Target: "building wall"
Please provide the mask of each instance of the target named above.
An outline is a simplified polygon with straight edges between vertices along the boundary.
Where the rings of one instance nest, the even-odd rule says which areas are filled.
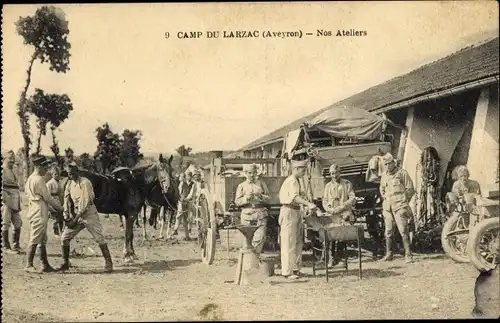
[[[498,93],[498,84],[494,85],[483,89],[479,98],[476,112],[474,125],[469,153],[468,165],[471,178],[478,181],[485,196],[489,190],[498,189],[499,148],[499,116]]]
[[[417,191],[420,189],[421,182],[420,175],[420,160],[423,149],[430,146],[434,147],[437,151],[440,158],[440,165],[439,180],[442,187],[448,165],[456,149],[457,145],[463,137],[467,124],[473,121],[477,103],[479,92],[471,92],[461,95],[424,103],[412,107],[408,109],[408,115],[406,125],[409,130],[405,146],[405,150],[402,167],[407,170],[416,187]],[[416,210],[416,199],[412,200],[412,208],[415,213]]]

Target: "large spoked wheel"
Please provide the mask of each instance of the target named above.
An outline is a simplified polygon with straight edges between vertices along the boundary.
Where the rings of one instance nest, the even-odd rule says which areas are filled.
[[[210,195],[205,191],[201,193],[198,203],[198,214],[197,218],[198,238],[198,245],[201,252],[202,262],[209,265],[213,263],[215,257],[216,239],[216,224],[214,210],[210,206]]]
[[[469,234],[468,221],[468,213],[454,213],[445,223],[441,235],[441,241],[444,252],[453,260],[460,263],[468,263],[470,260],[467,254],[467,242]]]
[[[480,222],[472,228],[468,238],[467,251],[471,263],[480,271],[488,271],[493,269],[500,263],[500,220],[497,216],[493,218],[487,219]]]

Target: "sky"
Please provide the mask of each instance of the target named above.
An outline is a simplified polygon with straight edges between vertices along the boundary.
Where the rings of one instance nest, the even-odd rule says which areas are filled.
[[[35,63],[28,95],[38,87],[49,93],[68,94],[75,110],[56,133],[61,150],[71,146],[77,154],[96,151],[95,129],[107,121],[115,133],[127,129],[142,130],[141,149],[144,153],[171,152],[182,144],[192,147],[194,151],[235,150],[264,135],[303,116],[470,45],[498,35],[498,6],[495,1],[471,2],[367,2],[297,3],[123,4],[92,4],[58,5],[66,14],[70,29],[69,40],[71,44],[70,71],[64,74],[49,71],[47,64]],[[26,79],[26,71],[32,50],[16,33],[14,23],[21,16],[33,15],[40,5],[4,5],[2,31],[3,94],[2,111],[2,150],[22,147],[22,140],[16,106]],[[241,30],[315,32],[319,29],[330,30],[334,36],[339,29],[367,31],[367,37],[310,36],[301,38],[230,38],[206,39],[206,31]],[[178,39],[177,32],[203,31],[201,39]],[[42,153],[50,154],[51,135],[42,139]],[[165,40],[165,32],[169,32],[170,38]]]

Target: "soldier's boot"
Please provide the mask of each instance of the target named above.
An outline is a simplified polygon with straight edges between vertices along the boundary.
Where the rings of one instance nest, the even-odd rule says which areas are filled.
[[[102,244],[100,245],[99,245],[102,252],[102,254],[105,260],[105,264],[104,271],[105,272],[109,273],[113,271],[113,265],[109,249],[107,244]]]
[[[49,264],[48,259],[46,248],[46,246],[44,245],[40,245],[40,259],[43,265],[42,272],[46,273],[55,272],[55,269]]]
[[[16,251],[11,249],[11,247],[9,239],[9,231],[7,230],[2,230],[2,246],[6,254],[17,254],[17,252]]]
[[[63,245],[62,247],[62,251],[63,263],[58,269],[58,271],[65,271],[69,270],[70,266],[69,260],[70,250],[70,246],[68,245]]]
[[[27,256],[27,264],[25,268],[26,273],[27,272],[34,273],[39,273],[34,266],[33,263],[36,252],[37,246],[37,244],[33,244],[28,247]]]
[[[20,242],[21,228],[15,228],[13,232],[13,240],[14,246],[13,250],[17,252],[18,253],[19,253],[23,250],[20,247]]]
[[[413,262],[413,256],[411,250],[411,246],[410,239],[407,233],[404,235],[403,236],[403,244],[405,252],[405,261],[406,263],[410,263]]]
[[[386,251],[385,256],[380,260],[383,261],[388,261],[392,260],[393,256],[392,251],[392,237],[388,237],[390,238],[386,238]]]

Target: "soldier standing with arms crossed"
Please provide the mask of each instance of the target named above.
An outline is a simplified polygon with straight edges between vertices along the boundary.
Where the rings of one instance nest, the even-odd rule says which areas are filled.
[[[3,163],[2,182],[2,198],[3,202],[1,206],[2,216],[2,244],[6,253],[11,254],[20,254],[20,246],[19,242],[22,224],[22,220],[20,216],[20,192],[16,176],[13,171],[13,167],[15,163],[15,156],[13,151],[8,151],[5,159]],[[11,249],[9,238],[9,232],[11,224],[13,227],[13,248]]]
[[[250,165],[244,165],[244,171],[247,179],[244,183],[239,184],[236,191],[235,204],[242,207],[241,214],[241,225],[256,225],[259,227],[254,234],[252,244],[258,254],[261,253],[266,240],[267,222],[268,213],[265,203],[269,201],[270,197],[269,191],[266,184],[262,181],[258,179],[258,172],[257,165],[254,164]]]
[[[47,258],[46,244],[47,242],[47,228],[49,216],[49,205],[53,207],[56,211],[62,212],[63,208],[57,199],[53,198],[47,189],[45,181],[43,177],[47,173],[47,168],[50,163],[44,156],[34,158],[33,163],[35,168],[33,172],[28,178],[25,185],[25,190],[29,203],[28,214],[27,214],[30,224],[30,235],[27,256],[27,263],[25,270],[29,272],[37,273],[36,268],[32,265],[38,244],[40,247],[40,259],[43,265],[42,272],[53,272],[54,270],[50,265]]]
[[[396,166],[393,156],[389,153],[383,156],[383,161],[386,167],[386,171],[381,178],[380,190],[383,200],[383,214],[385,226],[386,250],[386,254],[380,261],[387,261],[392,259],[392,239],[394,231],[394,224],[395,222],[402,237],[405,253],[405,262],[409,263],[413,261],[411,250],[409,234],[409,221],[413,215],[409,205],[411,199],[415,193],[413,183],[407,171]]]
[[[282,204],[279,215],[280,237],[281,261],[281,275],[289,279],[299,279],[302,260],[303,238],[304,229],[300,205],[307,207],[311,210],[316,209],[316,205],[308,201],[306,197],[306,193],[299,180],[304,176],[306,172],[307,160],[292,160],[292,174],[286,178],[280,189],[279,196],[280,203]]]
[[[186,171],[185,175],[181,173],[179,177],[180,183],[178,189],[179,189],[180,199],[177,206],[177,212],[176,219],[174,227],[174,234],[178,234],[177,233],[181,220],[184,227],[185,234],[184,241],[190,241],[190,236],[189,236],[191,229],[190,209],[189,202],[187,199],[192,187],[195,184],[191,181],[192,175],[190,171]]]
[[[355,221],[354,215],[352,210],[356,202],[356,198],[351,181],[340,178],[340,167],[336,164],[332,164],[329,169],[331,177],[331,181],[325,185],[323,200],[322,204],[327,213],[340,216],[345,221],[351,223]],[[343,259],[346,246],[345,242],[337,241],[339,242],[332,241],[332,246],[331,250],[332,254],[331,263],[332,266],[338,263]],[[337,245],[337,252],[335,252],[335,245]]]

